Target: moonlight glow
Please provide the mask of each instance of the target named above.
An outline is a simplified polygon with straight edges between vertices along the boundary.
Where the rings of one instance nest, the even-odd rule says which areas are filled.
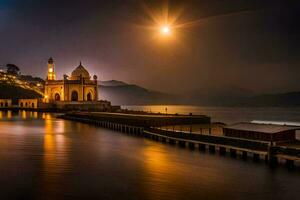
[[[169,35],[171,33],[170,28],[169,26],[165,25],[166,26],[162,26],[160,32],[164,35]]]

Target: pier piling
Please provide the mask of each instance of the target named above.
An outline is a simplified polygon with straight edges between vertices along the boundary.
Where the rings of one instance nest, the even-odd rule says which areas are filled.
[[[215,153],[215,146],[213,145],[209,145],[209,152],[211,153]]]
[[[230,156],[235,158],[237,154],[237,153],[236,149],[232,149],[231,147],[230,152]]]
[[[248,155],[247,151],[242,151],[242,158],[243,160],[247,160]]]
[[[224,147],[220,147],[219,150],[219,154],[224,156],[225,154],[226,156],[226,148]]]
[[[206,148],[206,145],[204,144],[199,144],[199,150],[205,152]]]
[[[191,142],[188,143],[189,149],[194,150],[195,148],[195,143]]]
[[[186,142],[184,141],[179,140],[178,142],[179,146],[184,148],[186,146]]]
[[[288,169],[294,169],[294,160],[286,159],[286,163],[285,163]]]
[[[253,161],[255,162],[259,162],[260,159],[259,154],[255,153],[253,153]]]

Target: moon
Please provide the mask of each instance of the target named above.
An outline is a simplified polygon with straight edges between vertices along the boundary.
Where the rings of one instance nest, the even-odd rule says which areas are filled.
[[[170,27],[167,25],[163,25],[165,26],[162,26],[160,30],[161,34],[165,35],[169,35],[171,32]]]

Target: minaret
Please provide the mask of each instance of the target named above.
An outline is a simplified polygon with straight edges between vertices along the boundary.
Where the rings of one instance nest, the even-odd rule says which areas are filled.
[[[48,61],[48,73],[47,80],[55,80],[56,76],[55,75],[54,62],[51,56]]]

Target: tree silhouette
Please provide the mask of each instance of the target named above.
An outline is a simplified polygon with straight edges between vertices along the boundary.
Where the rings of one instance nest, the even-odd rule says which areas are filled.
[[[7,70],[7,73],[12,74],[18,75],[16,74],[18,74],[20,70],[19,67],[13,64],[7,64],[6,66]]]

